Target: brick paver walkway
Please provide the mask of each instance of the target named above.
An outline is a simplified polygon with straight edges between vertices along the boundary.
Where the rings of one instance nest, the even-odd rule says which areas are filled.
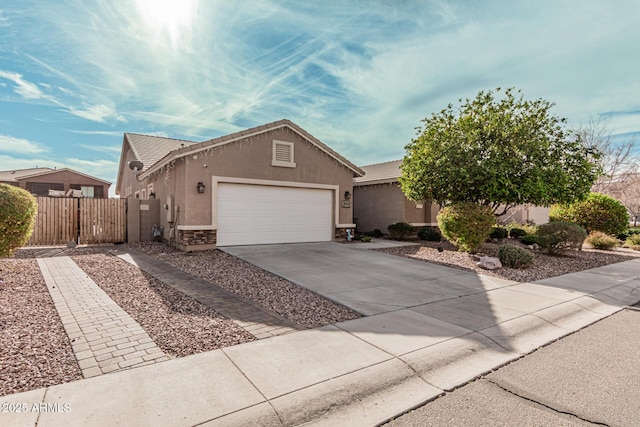
[[[71,343],[83,375],[86,378],[133,367],[141,366],[170,359],[153,341],[144,329],[119,306],[83,271],[67,256],[37,259],[47,286]]]
[[[160,281],[206,305],[234,322],[259,339],[267,338],[292,332],[307,329],[259,305],[221,287],[189,274],[151,256],[134,251],[128,253],[117,255],[122,259],[136,266]]]

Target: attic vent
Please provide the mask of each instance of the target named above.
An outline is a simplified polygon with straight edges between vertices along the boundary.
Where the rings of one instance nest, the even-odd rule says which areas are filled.
[[[295,167],[296,165],[294,161],[294,144],[291,142],[273,140],[272,159],[272,166],[285,167]]]

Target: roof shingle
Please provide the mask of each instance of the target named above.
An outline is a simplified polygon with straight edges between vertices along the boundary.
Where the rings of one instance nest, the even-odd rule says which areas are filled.
[[[0,182],[18,182],[18,178],[20,178],[43,172],[49,172],[54,171],[54,169],[48,168],[35,168],[15,170],[0,171]]]
[[[403,160],[394,160],[387,162],[363,166],[360,168],[365,172],[365,176],[354,178],[355,185],[367,185],[381,183],[386,183],[397,182],[401,174],[400,166]]]
[[[124,133],[137,159],[143,163],[143,171],[148,169],[166,155],[173,151],[189,145],[197,144],[197,142],[191,141],[168,138],[156,136],[131,133]]]

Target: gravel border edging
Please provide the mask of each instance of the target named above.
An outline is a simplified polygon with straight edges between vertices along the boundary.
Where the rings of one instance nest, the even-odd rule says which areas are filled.
[[[11,259],[0,259],[0,396],[36,389],[82,379],[82,374],[68,338],[35,259]]]
[[[122,308],[143,327],[159,347],[168,354],[179,357],[212,350],[255,340],[255,337],[228,319],[206,306],[172,288],[124,261],[116,257],[104,254],[73,256],[73,260]]]
[[[488,270],[480,268],[475,260],[470,254],[463,252],[458,252],[456,247],[448,242],[416,242],[416,245],[390,248],[372,249],[381,252],[460,269],[519,282],[530,282],[598,267],[636,259],[640,257],[640,253],[636,253],[584,249],[580,251],[573,250],[557,255],[550,255],[542,251],[537,251],[526,249],[535,254],[533,265],[525,269],[516,269],[504,267],[496,270]],[[507,239],[500,243],[487,243],[482,246],[481,251],[484,255],[497,257],[499,247],[505,244],[511,244],[523,247],[519,242],[511,239]],[[442,246],[444,250],[440,253],[437,249],[438,246]]]
[[[185,272],[215,284],[269,309],[283,317],[308,328],[320,327],[362,317],[362,315],[347,307],[326,298],[310,290],[301,287],[236,257],[216,249],[196,252],[182,252],[158,242],[145,242],[129,246],[133,249],[153,256]]]

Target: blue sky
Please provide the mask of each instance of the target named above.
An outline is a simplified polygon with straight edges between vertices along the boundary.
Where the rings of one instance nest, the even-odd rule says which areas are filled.
[[[47,166],[68,167],[109,180],[115,184],[123,132],[136,132],[200,141],[284,118],[290,119],[357,164],[362,165],[401,158],[421,119],[462,98],[473,98],[479,90],[513,86],[522,90],[526,98],[543,98],[556,103],[553,112],[577,126],[593,118],[607,117],[610,131],[621,140],[640,133],[640,0],[520,1],[363,1],[331,0],[320,2],[287,1],[141,0],[5,0],[0,2],[0,170]]]

